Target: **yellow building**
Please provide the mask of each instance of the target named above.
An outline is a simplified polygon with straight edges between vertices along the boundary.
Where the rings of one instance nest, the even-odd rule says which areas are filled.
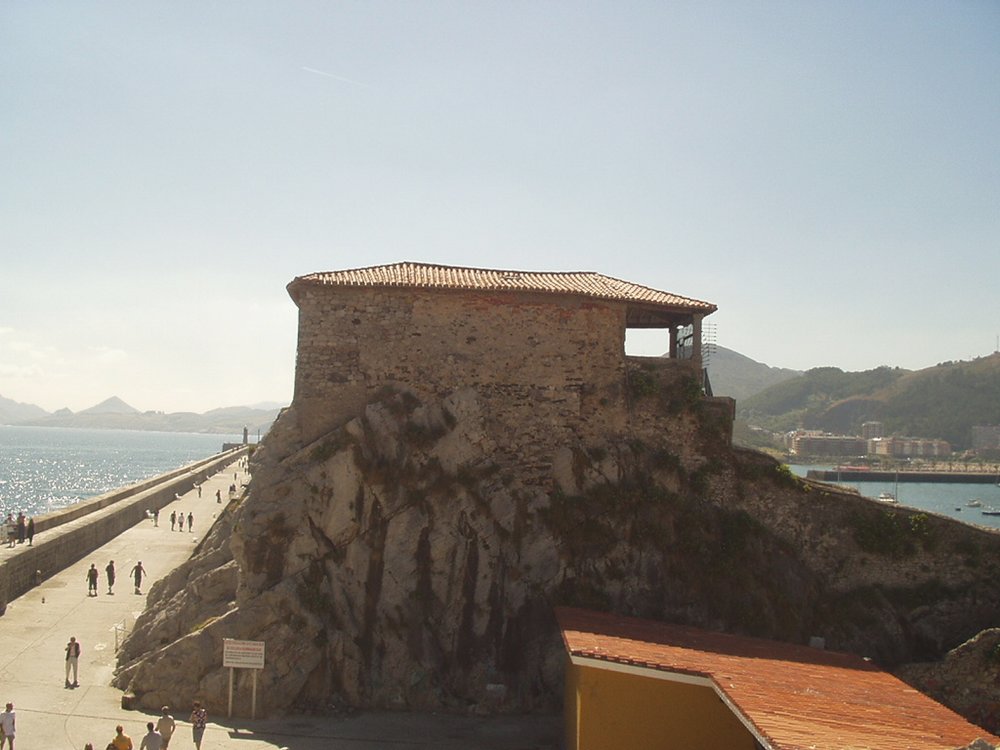
[[[973,725],[955,713],[858,656],[812,648],[570,608],[559,608],[556,612],[568,655],[565,710],[567,750],[618,750],[622,748],[677,748],[681,750],[806,750],[954,750],[981,739],[996,746],[1000,739]]]

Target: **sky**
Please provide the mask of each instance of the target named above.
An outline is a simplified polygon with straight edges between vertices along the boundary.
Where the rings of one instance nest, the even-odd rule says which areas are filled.
[[[0,4],[0,397],[75,412],[115,395],[141,410],[204,412],[215,407],[291,401],[298,313],[284,287],[297,275],[403,261],[521,270],[593,271],[718,305],[706,322],[717,344],[776,367],[864,370],[884,365],[914,369],[992,354],[1000,329],[1000,5],[992,0],[592,2],[171,1],[10,0]],[[661,335],[628,338],[629,354],[659,354],[667,349]]]

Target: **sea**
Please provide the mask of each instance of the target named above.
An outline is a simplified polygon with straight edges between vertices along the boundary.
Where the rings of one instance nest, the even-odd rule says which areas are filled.
[[[877,499],[882,492],[894,494],[900,506],[906,506],[951,517],[967,523],[993,528],[1000,528],[1000,516],[983,515],[981,510],[1000,509],[1000,487],[996,482],[989,484],[933,483],[920,483],[881,481],[842,481],[833,483],[858,490],[862,495]],[[789,465],[790,470],[797,476],[805,477],[809,469],[833,470],[835,465]],[[982,507],[969,507],[968,502],[980,501]]]
[[[2,514],[23,512],[28,516],[40,515],[60,509],[89,498],[158,475],[221,452],[223,443],[242,443],[242,435],[231,435],[14,426],[0,426],[0,510]]]

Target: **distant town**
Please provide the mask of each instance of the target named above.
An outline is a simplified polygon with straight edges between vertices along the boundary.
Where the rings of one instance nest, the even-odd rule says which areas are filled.
[[[899,458],[946,458],[952,456],[952,447],[948,441],[934,438],[901,436],[885,436],[883,423],[879,421],[869,421],[862,424],[861,435],[839,435],[816,430],[797,429],[784,435],[784,447],[793,456],[857,456]],[[972,427],[972,447],[969,453],[978,454],[1000,448],[1000,425],[983,425]]]

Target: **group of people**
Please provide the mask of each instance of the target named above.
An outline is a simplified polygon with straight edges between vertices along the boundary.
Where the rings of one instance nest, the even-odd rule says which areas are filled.
[[[15,520],[12,512],[9,512],[3,522],[3,526],[4,536],[8,543],[8,547],[13,547],[17,544],[23,544],[27,539],[29,546],[32,545],[35,532],[35,525],[33,517],[27,517],[23,512],[19,512]]]
[[[167,750],[176,727],[176,722],[169,712],[169,708],[165,705],[157,722],[147,722],[146,729],[137,749],[121,725],[117,726],[115,736],[107,746],[106,750]],[[0,537],[1,541],[5,535],[10,547],[27,539],[30,546],[35,532],[35,521],[21,513],[15,519],[12,513],[8,513]],[[82,650],[81,644],[74,635],[65,645],[65,688],[79,687],[79,663]],[[5,712],[0,713],[0,750],[6,746],[13,750],[16,725],[13,703],[7,703]],[[193,740],[196,750],[200,750],[208,719],[206,710],[200,701],[195,700],[190,717]],[[193,513],[172,511],[170,517],[171,529],[184,530],[185,521],[189,532],[193,532]],[[95,563],[91,563],[86,573],[89,597],[97,597],[100,573]],[[140,560],[131,570],[136,595],[141,593],[141,585],[147,573]],[[116,571],[114,560],[110,560],[104,569],[108,595],[114,594]],[[159,512],[147,512],[157,526]],[[93,743],[87,743],[84,750],[94,750]],[[217,498],[221,503],[221,493],[217,493]],[[202,489],[198,486],[199,497]]]
[[[176,726],[175,719],[170,715],[168,706],[162,706],[161,715],[155,724],[151,722],[147,722],[147,731],[140,743],[139,750],[167,750]],[[82,647],[75,637],[71,637],[66,647],[66,687],[78,687],[78,663]],[[207,711],[200,701],[194,701],[190,721],[192,725],[192,735],[196,750],[200,750],[202,740],[207,723]],[[13,750],[14,731],[15,723],[12,703],[8,703],[6,712],[0,715],[0,728],[4,738],[9,738],[11,750]],[[117,725],[115,738],[108,744],[106,750],[134,750],[131,738],[124,733],[123,726]],[[88,743],[84,750],[93,750],[92,744]],[[0,742],[0,750],[4,746]],[[70,683],[71,672],[73,679]]]
[[[150,721],[146,723],[146,733],[141,739],[138,750],[168,750],[169,744],[176,728],[176,720],[170,715],[168,706],[162,706],[161,715],[155,723]],[[199,701],[195,701],[190,718],[192,726],[192,735],[196,750],[200,750],[202,740],[207,722],[207,712]],[[125,734],[123,725],[117,725],[115,729],[115,736],[107,745],[106,750],[135,750],[132,738]],[[93,743],[86,743],[84,750],[94,750]],[[8,709],[12,708],[8,703]]]
[[[98,590],[99,572],[96,567],[96,565],[92,563],[86,574],[86,578],[88,585],[88,596],[98,597]],[[143,578],[148,574],[140,561],[132,568],[130,573],[134,582],[134,594],[141,594],[141,586]],[[109,596],[114,594],[113,588],[116,580],[116,573],[115,564],[112,559],[105,568],[105,573]]]
[[[185,517],[183,511],[179,513],[172,511],[170,516],[171,528],[172,532],[175,528],[179,531],[184,531]],[[193,532],[193,513],[188,511],[186,518],[189,532]]]

